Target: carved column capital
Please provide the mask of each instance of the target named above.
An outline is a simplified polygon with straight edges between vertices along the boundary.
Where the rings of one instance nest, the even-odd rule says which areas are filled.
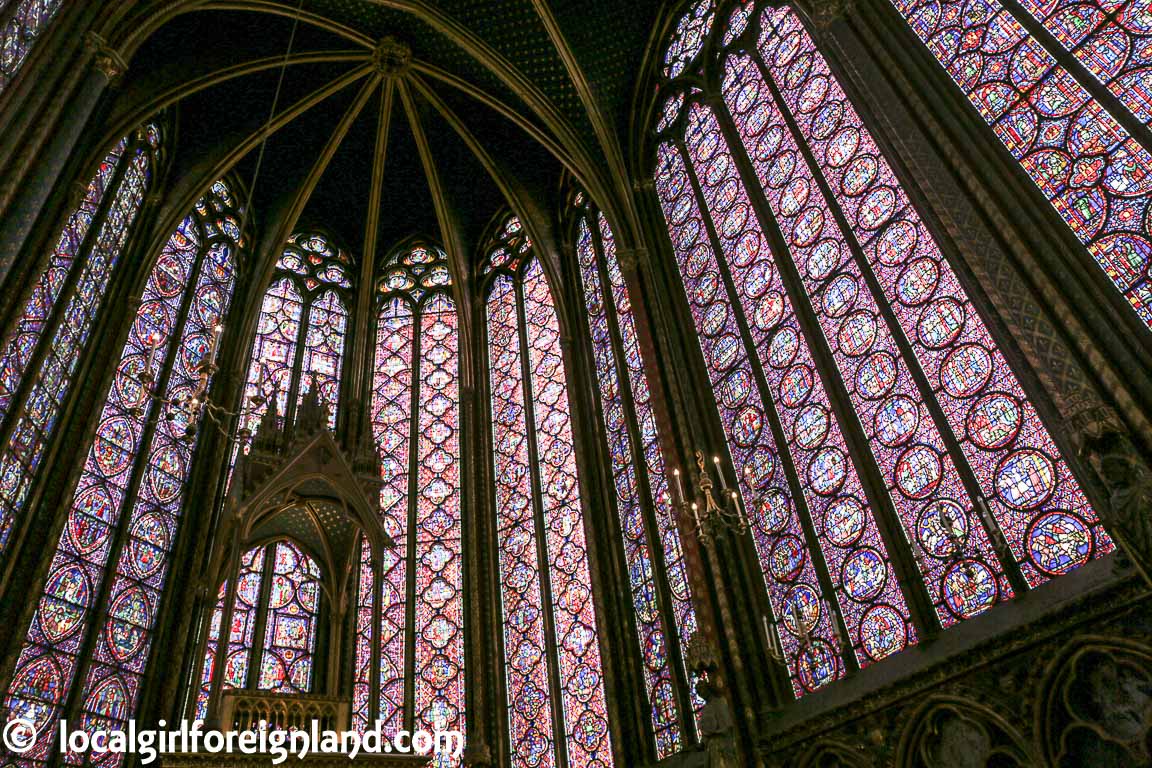
[[[617,247],[617,258],[622,270],[626,272],[635,272],[638,268],[640,263],[646,256],[646,251],[642,248],[629,248]]]
[[[85,49],[91,53],[94,67],[103,74],[110,83],[120,77],[128,68],[127,62],[119,52],[109,46],[102,36],[94,32],[88,32],[85,38]]]
[[[77,179],[73,181],[68,190],[67,204],[70,211],[77,210],[87,195],[88,185],[87,181]]]

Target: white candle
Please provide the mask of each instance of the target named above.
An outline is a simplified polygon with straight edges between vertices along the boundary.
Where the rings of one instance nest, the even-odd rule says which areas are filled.
[[[693,517],[698,529],[702,529],[697,503],[693,502],[691,506]]]
[[[673,471],[674,479],[674,487],[676,490],[676,495],[673,500],[678,503],[682,503],[684,499],[684,496],[681,484],[680,475],[680,470],[676,467]]]
[[[714,456],[713,460],[719,479],[722,490],[727,490],[728,488],[724,474],[721,465],[719,456]]]

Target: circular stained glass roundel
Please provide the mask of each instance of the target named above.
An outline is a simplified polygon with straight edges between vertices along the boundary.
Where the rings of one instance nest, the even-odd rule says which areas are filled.
[[[770,566],[773,577],[779,582],[784,583],[793,581],[799,576],[804,564],[805,554],[803,545],[797,537],[792,535],[785,535],[778,538],[772,547],[770,555]]]
[[[876,254],[879,261],[886,266],[895,266],[904,262],[913,252],[917,243],[918,236],[915,226],[907,221],[901,220],[892,223],[884,231],[877,243]]]
[[[834,494],[842,487],[846,477],[847,469],[847,460],[843,452],[837,448],[831,446],[822,449],[814,455],[808,467],[807,476],[813,491],[820,495],[828,496]]]
[[[719,371],[725,371],[734,363],[740,351],[741,345],[737,337],[732,334],[726,334],[718,339],[711,345],[710,360],[713,369]]]
[[[926,307],[921,314],[917,326],[918,337],[923,344],[932,349],[939,349],[947,346],[955,341],[963,330],[966,315],[964,307],[957,301],[951,298],[946,297],[935,300]]]
[[[998,589],[995,576],[987,566],[977,560],[967,559],[953,564],[944,575],[942,585],[944,601],[950,612],[958,618],[965,619],[978,615],[994,605],[997,599]]]
[[[828,644],[821,640],[816,640],[807,646],[799,653],[796,663],[796,673],[802,685],[809,691],[813,691],[835,680],[837,676],[838,662],[836,655]]]
[[[827,411],[822,405],[813,403],[804,408],[797,416],[793,429],[795,442],[802,448],[808,450],[814,449],[822,443],[827,434],[829,426],[829,416]]]
[[[848,355],[853,357],[861,355],[868,351],[875,342],[877,331],[877,324],[875,316],[871,313],[866,311],[859,311],[850,315],[841,325],[837,337],[841,349]]]
[[[839,127],[843,112],[843,106],[839,101],[826,103],[818,109],[811,119],[811,129],[813,138],[818,141],[822,141],[828,138]]]
[[[875,662],[904,649],[907,644],[907,625],[899,612],[890,605],[875,605],[864,613],[860,626],[860,642],[865,652]]]
[[[883,401],[876,411],[874,421],[876,437],[884,446],[893,447],[906,443],[916,433],[919,422],[919,413],[917,405],[913,400],[902,395],[894,395]]]
[[[801,583],[789,589],[785,596],[783,603],[783,623],[788,632],[799,638],[802,629],[797,624],[797,616],[801,620],[803,631],[810,633],[819,623],[821,612],[821,605],[818,594],[809,584]]]
[[[830,317],[839,318],[848,312],[855,303],[858,295],[858,284],[855,278],[847,274],[841,274],[832,280],[825,290],[822,299],[824,310]]]
[[[782,368],[791,364],[795,358],[799,348],[799,338],[797,332],[792,327],[783,327],[773,337],[769,345],[768,363],[775,368]]]
[[[963,509],[956,502],[946,499],[931,502],[924,507],[918,518],[916,526],[916,535],[921,548],[930,555],[941,559],[954,556],[958,542],[963,542],[968,533],[969,521]]]
[[[941,384],[948,393],[954,397],[961,398],[971,397],[980,391],[990,378],[992,371],[992,358],[987,350],[977,344],[964,344],[950,351],[941,364],[940,371]]]
[[[773,490],[764,495],[755,506],[758,525],[766,531],[773,533],[784,529],[788,521],[789,502],[787,496],[779,490]]]
[[[829,505],[824,514],[824,533],[835,546],[846,547],[855,543],[862,535],[865,525],[865,512],[860,502],[854,497],[846,496],[838,499]]]
[[[841,254],[839,245],[835,241],[826,239],[818,243],[809,253],[805,263],[805,268],[810,278],[814,280],[822,280],[829,276],[841,262]]]
[[[907,265],[897,280],[896,289],[897,296],[901,303],[910,306],[916,306],[930,299],[934,293],[938,284],[940,275],[939,265],[931,258],[923,257],[913,261]]]
[[[892,189],[887,187],[878,187],[868,194],[863,200],[858,213],[858,219],[861,226],[866,229],[871,230],[877,229],[891,217],[895,209],[896,197]]]
[[[797,407],[804,402],[812,391],[813,383],[813,373],[807,365],[795,365],[781,379],[780,390],[781,400],[789,408]]]
[[[877,551],[869,547],[863,547],[852,553],[845,561],[841,576],[841,582],[848,594],[857,601],[866,601],[876,596],[884,587],[887,575],[886,564]]]
[[[966,426],[969,437],[979,447],[985,450],[995,450],[1003,447],[1011,442],[1019,432],[1022,422],[1022,411],[1018,400],[1013,396],[1003,393],[992,393],[981,398],[973,405],[966,417]]]
[[[748,447],[754,444],[759,437],[763,424],[763,415],[758,408],[750,406],[744,408],[737,414],[733,431],[733,440],[742,447]]]
[[[1050,575],[1062,575],[1086,563],[1092,556],[1092,535],[1086,523],[1079,517],[1069,512],[1058,510],[1043,515],[1034,520],[1026,533],[1026,543],[1029,556],[1040,570]]]
[[[741,368],[735,368],[716,389],[719,400],[726,408],[737,408],[745,402],[752,389],[752,383],[751,374]]]
[[[1051,496],[1057,482],[1056,469],[1051,459],[1039,451],[1031,449],[1023,449],[1009,454],[1001,463],[995,472],[995,485],[998,497],[1006,504],[1015,509],[1031,509],[1040,506]]]
[[[898,459],[895,471],[897,486],[902,493],[912,499],[922,499],[932,494],[940,483],[942,476],[942,467],[939,455],[933,448],[922,444],[911,447]]]
[[[897,375],[897,367],[894,357],[888,352],[880,351],[866,357],[857,368],[855,380],[857,389],[864,398],[874,400],[884,396],[890,391],[895,383]]]
[[[782,294],[777,291],[770,291],[761,300],[757,302],[755,311],[753,315],[753,323],[759,330],[766,331],[772,330],[780,320],[784,311],[784,302]]]

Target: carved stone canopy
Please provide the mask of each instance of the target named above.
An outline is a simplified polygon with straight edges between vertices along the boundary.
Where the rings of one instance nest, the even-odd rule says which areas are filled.
[[[219,539],[222,548],[215,556],[217,580],[224,577],[223,569],[228,567],[228,543],[236,542],[240,551],[277,539],[289,538],[298,543],[317,560],[326,575],[346,574],[351,571],[361,534],[366,536],[374,553],[397,546],[382,526],[375,497],[379,475],[346,455],[327,429],[322,429],[274,454],[253,447],[252,454],[239,461],[223,524],[226,534]],[[340,591],[339,585],[332,583],[333,591]]]

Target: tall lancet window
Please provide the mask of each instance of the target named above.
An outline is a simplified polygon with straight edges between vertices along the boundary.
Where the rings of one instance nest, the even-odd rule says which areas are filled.
[[[282,423],[291,423],[297,408],[315,380],[320,398],[330,409],[330,427],[335,428],[339,397],[342,365],[348,322],[348,303],[351,286],[349,257],[321,234],[306,233],[291,235],[277,263],[271,284],[264,295],[244,390],[245,404],[261,396],[273,399],[267,407],[275,407]],[[248,441],[264,413],[250,408],[239,428]]]
[[[74,381],[75,372],[155,171],[161,134],[155,125],[147,125],[135,134],[120,141],[102,160],[77,207],[71,212],[50,253],[21,298],[12,304],[17,315],[9,320],[0,344],[0,474],[0,555],[6,552],[31,494],[34,481]]]
[[[1152,327],[1152,281],[1148,278],[1152,254],[1152,219],[1147,215],[1152,197],[1152,159],[1144,127],[1152,117],[1147,50],[1147,9],[1139,2],[1072,3],[1061,0],[978,0],[969,3],[956,0],[892,0],[893,5],[1066,223],[1147,326]],[[1074,50],[1074,59],[1065,68],[1058,59],[1060,45]],[[1027,31],[1037,26],[1035,19],[1042,19],[1041,39]],[[1116,101],[1116,113],[1101,103],[1102,96]]]
[[[236,204],[226,184],[217,182],[169,238],[148,278],[97,423],[50,564],[43,590],[35,605],[14,674],[3,701],[11,717],[33,720],[42,738],[13,764],[38,765],[53,759],[55,724],[61,716],[89,731],[126,728],[139,702],[139,686],[150,659],[156,619],[163,605],[170,554],[178,536],[185,489],[199,434],[189,401],[210,387],[212,366],[203,365],[215,357],[218,326],[227,318],[233,287],[238,245]]]
[[[636,624],[636,637],[644,674],[657,755],[659,759],[683,749],[693,728],[693,713],[704,703],[696,698],[684,662],[684,652],[697,626],[680,538],[668,501],[666,471],[628,289],[623,279],[614,236],[605,217],[580,193],[574,197],[576,248],[599,391],[599,400],[616,494],[616,502]]]
[[[48,25],[62,4],[61,0],[8,0],[0,4],[0,23],[4,24],[0,32],[0,92],[6,89],[19,72],[33,45]]]
[[[518,219],[510,216],[499,231],[485,261],[487,322],[496,513],[509,731],[513,766],[609,766],[613,764],[596,618],[591,593],[591,581],[558,319],[544,271]]]
[[[418,244],[402,248],[386,261],[379,279],[375,359],[371,405],[372,428],[382,465],[380,508],[385,530],[399,546],[379,553],[378,572],[361,566],[361,581],[374,576],[380,588],[375,592],[361,588],[360,611],[379,598],[380,620],[374,651],[378,670],[378,695],[358,702],[353,713],[364,722],[383,721],[389,733],[401,728],[464,730],[464,625],[461,496],[460,491],[459,322],[445,253],[435,246]],[[449,755],[440,755],[438,765],[452,765]]]
[[[1114,548],[1060,451],[961,284],[794,11],[747,2],[717,26],[710,3],[699,2],[669,48],[665,74],[717,71],[721,88],[715,99],[672,80],[658,123],[657,189],[748,509],[774,621],[774,643],[783,649],[797,696],[833,681],[853,665],[864,667],[914,643],[925,628],[947,628]],[[717,59],[697,61],[710,35]]]

